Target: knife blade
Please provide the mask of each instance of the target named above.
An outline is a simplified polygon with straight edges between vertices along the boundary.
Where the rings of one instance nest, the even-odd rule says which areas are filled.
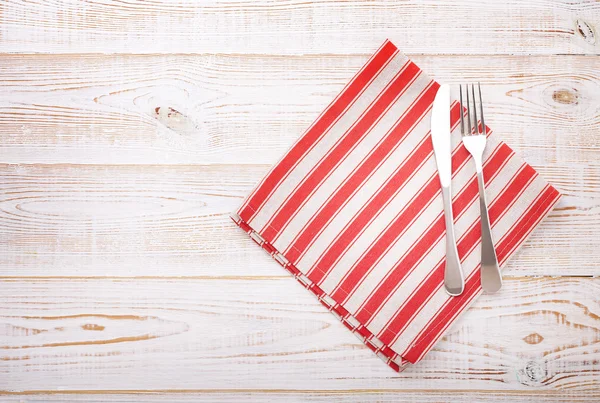
[[[448,85],[441,85],[436,95],[432,109],[432,122],[431,133],[433,146],[441,184],[443,186],[451,186],[451,157],[450,114],[450,90]]]
[[[444,283],[447,293],[453,296],[460,295],[464,289],[464,277],[459,259],[454,231],[454,224],[452,206],[451,178],[452,176],[451,155],[450,94],[450,87],[446,85],[441,85],[435,97],[432,109],[431,136],[442,192],[446,230],[446,261],[444,275]]]

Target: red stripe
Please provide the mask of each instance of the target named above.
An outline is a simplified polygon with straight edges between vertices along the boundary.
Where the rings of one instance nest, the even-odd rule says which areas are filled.
[[[412,78],[421,71],[414,63],[409,62],[406,68],[397,76],[373,105],[351,129],[346,133],[335,147],[319,163],[298,187],[291,193],[275,215],[260,233],[263,238],[270,240],[287,224],[306,200],[318,187],[340,162],[341,163],[382,117],[393,103],[407,88]],[[435,96],[435,92],[431,96]]]
[[[376,286],[368,299],[362,305],[355,316],[361,323],[366,324],[371,320],[395,290],[412,270],[444,235],[445,229],[443,214],[441,212],[435,221],[421,237],[401,259],[390,272],[387,277]],[[478,193],[476,177],[474,175],[461,191],[460,195],[455,198],[452,205],[455,217],[460,216],[474,200]],[[514,152],[503,143],[485,165],[489,176],[494,176],[504,165]],[[440,186],[438,181],[437,186],[439,192]]]
[[[434,152],[429,134],[427,132],[422,143],[396,171],[343,230],[340,235],[326,250],[320,257],[317,262],[308,272],[308,276],[317,283],[321,283],[330,272],[333,267],[350,246],[360,235],[368,225],[389,203],[392,199],[416,173],[418,169]],[[460,108],[457,103],[451,110],[452,125],[456,127],[460,114]],[[466,161],[468,151],[454,151],[463,154]]]
[[[417,102],[413,103],[412,107],[401,117],[374,150],[337,190],[324,206],[302,230],[295,240],[285,253],[286,258],[295,262],[310,246],[327,225],[354,194],[358,192],[379,166],[386,161],[404,139],[411,133],[414,128],[426,115],[431,106],[423,109],[421,103],[428,101],[424,98]]]
[[[413,363],[417,362],[441,335],[446,327],[452,322],[452,318],[456,317],[481,290],[479,271],[475,271],[466,282],[465,292],[459,296],[450,298],[446,304],[436,315],[422,331],[420,335],[402,357]],[[537,199],[512,227],[497,248],[497,254],[499,262],[504,262],[515,248],[526,239],[529,234],[557,201],[560,195],[556,189],[548,185]]]
[[[380,333],[380,339],[387,344],[393,344],[399,335],[422,309],[431,298],[443,285],[445,262],[445,257],[436,266],[429,276],[417,286],[407,301],[397,312]],[[489,210],[490,223],[493,227],[513,205],[527,186],[537,174],[529,165],[525,165],[513,178],[498,197],[491,204]],[[460,259],[464,260],[481,242],[481,232],[480,221],[478,217],[459,241],[457,246]]]
[[[303,157],[310,152],[328,130],[360,96],[368,86],[394,57],[398,50],[391,42],[387,41],[382,47],[363,68],[347,85],[338,96],[292,148],[273,169],[249,198],[238,214],[242,219],[249,222],[269,198],[271,194]]]

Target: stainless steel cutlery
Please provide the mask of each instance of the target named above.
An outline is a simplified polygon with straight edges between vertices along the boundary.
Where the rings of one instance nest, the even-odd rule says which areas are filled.
[[[466,104],[463,100],[463,85],[459,86],[461,106],[467,110],[466,119],[464,113],[460,113],[460,124],[463,144],[471,155],[475,165],[479,191],[481,226],[481,266],[480,270],[482,289],[490,294],[499,290],[502,285],[502,281],[492,235],[485,192],[485,185],[483,175],[483,156],[486,144],[487,134],[483,112],[483,105],[479,83],[477,87],[478,103],[474,85],[465,85]],[[459,296],[464,291],[464,276],[457,250],[452,207],[451,176],[451,141],[450,110],[450,89],[448,85],[441,85],[436,95],[432,110],[432,121],[431,130],[432,142],[441,185],[446,229],[446,262],[444,276],[444,283],[446,291],[453,296]]]
[[[446,291],[453,296],[460,295],[464,289],[464,278],[458,253],[454,231],[454,226],[452,209],[451,174],[451,136],[450,113],[450,89],[448,85],[441,85],[436,95],[432,110],[431,137],[441,185],[446,228],[446,261],[444,277],[444,283]]]
[[[481,282],[483,290],[489,293],[493,293],[499,290],[502,285],[502,279],[494,246],[489,217],[485,191],[482,163],[483,155],[486,144],[487,132],[484,120],[483,109],[483,105],[480,85],[478,84],[479,111],[480,125],[478,121],[476,96],[474,85],[466,85],[466,101],[467,115],[466,124],[462,113],[461,116],[461,131],[463,144],[472,156],[475,165],[479,191],[482,245],[481,246]],[[460,101],[461,105],[466,106],[463,102],[463,88],[461,84],[459,88],[460,92]]]

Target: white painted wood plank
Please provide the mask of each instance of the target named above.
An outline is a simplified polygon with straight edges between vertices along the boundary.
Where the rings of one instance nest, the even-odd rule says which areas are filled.
[[[79,280],[2,280],[0,297],[0,390],[22,392],[43,390],[224,390],[283,390],[302,391],[325,390],[411,391],[420,390],[487,390],[537,392],[544,394],[568,390],[581,393],[597,393],[600,380],[600,280],[588,278],[561,278],[509,279],[499,295],[481,297],[475,305],[422,362],[397,375],[390,370],[352,335],[305,290],[291,278],[272,280]]]
[[[28,165],[0,165],[0,276],[235,276],[288,276],[286,272],[229,219],[229,213],[235,210],[269,167],[256,165],[160,166]],[[532,236],[523,249],[509,264],[504,275],[599,275],[600,254],[589,252],[600,249],[600,239],[596,235],[600,229],[600,166],[591,164],[578,175],[564,168],[544,169],[542,174],[564,192],[565,196],[558,207]]]
[[[600,7],[595,1],[541,0],[524,2],[519,0],[441,1],[416,0],[378,1],[332,1],[212,0],[208,1],[180,0],[134,1],[124,2],[116,0],[92,1],[33,1],[7,0],[0,5],[0,52],[59,53],[173,53],[208,53],[295,54],[371,52],[388,36],[411,53],[472,53],[499,54],[598,53],[599,39],[594,34],[600,15]]]
[[[273,164],[326,106],[367,59],[368,55],[280,57],[263,56],[187,55],[164,56],[44,55],[16,56],[2,55],[0,59],[0,163],[153,164],[228,163]],[[591,161],[595,161],[600,149],[600,57],[567,56],[490,56],[415,56],[414,61],[440,82],[454,84],[481,80],[486,104],[486,118],[497,134],[535,166],[564,167],[579,173]]]
[[[412,391],[408,390],[392,391],[367,390],[327,391],[279,391],[257,390],[238,391],[232,390],[203,390],[205,391],[134,392],[130,393],[123,391],[115,393],[105,393],[94,391],[86,391],[74,393],[56,392],[33,394],[6,395],[2,396],[4,402],[86,402],[137,403],[142,402],[199,403],[206,402],[211,403],[234,402],[342,402],[354,403],[377,402],[432,403],[446,402],[501,403],[573,403],[587,402],[596,403],[599,398],[598,393],[593,391],[584,392],[570,391],[551,391],[547,392],[535,391],[528,392],[524,391],[467,391],[445,390]]]
[[[245,166],[76,166],[68,165],[40,166],[4,165],[4,174],[1,187],[0,264],[2,275],[97,276],[220,276],[287,275],[229,219],[229,213],[236,209],[267,167]],[[260,265],[255,269],[246,270],[248,254]]]

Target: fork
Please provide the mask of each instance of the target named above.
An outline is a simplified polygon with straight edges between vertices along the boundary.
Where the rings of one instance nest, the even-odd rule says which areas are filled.
[[[482,164],[482,159],[486,144],[487,132],[484,120],[483,111],[483,105],[480,84],[478,83],[479,106],[481,123],[481,129],[479,126],[477,114],[477,109],[474,85],[470,85],[473,105],[471,110],[469,91],[469,84],[466,85],[466,91],[467,125],[465,128],[465,120],[462,113],[460,117],[462,140],[465,147],[469,152],[473,158],[475,164],[480,198],[481,232],[482,238],[480,276],[481,274],[481,284],[484,291],[488,293],[493,293],[498,291],[502,285],[502,279],[494,246],[491,230],[486,198]],[[460,102],[464,107],[463,100],[463,90],[462,85],[459,86],[460,96]],[[473,118],[473,127],[471,124],[471,115]]]

